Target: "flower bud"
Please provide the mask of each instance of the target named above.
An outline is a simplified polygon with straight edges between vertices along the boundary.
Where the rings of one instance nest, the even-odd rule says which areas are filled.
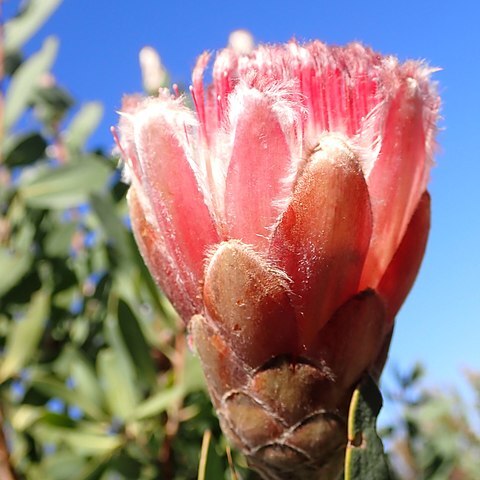
[[[141,69],[144,91],[151,95],[156,95],[160,88],[164,87],[167,81],[168,75],[162,63],[159,55],[153,47],[145,46],[139,51],[139,61]]]
[[[225,434],[265,479],[336,479],[343,468],[348,407],[353,390],[365,373],[378,378],[386,358],[395,316],[414,282],[423,256],[429,231],[430,200],[426,189],[432,160],[439,100],[429,75],[433,71],[420,62],[399,63],[395,58],[382,56],[359,44],[331,48],[319,42],[240,48],[231,39],[231,46],[219,52],[212,68],[213,83],[205,88],[202,81],[210,54],[201,55],[193,72],[192,96],[196,112],[188,109],[183,98],[161,91],[159,98],[126,97],[119,126],[119,143],[131,183],[128,196],[134,233],[147,265],[188,326],[206,375],[208,387]]]
[[[236,54],[241,55],[246,55],[250,54],[253,50],[255,45],[253,37],[249,31],[243,30],[235,30],[230,34],[229,39],[228,46],[233,49]]]

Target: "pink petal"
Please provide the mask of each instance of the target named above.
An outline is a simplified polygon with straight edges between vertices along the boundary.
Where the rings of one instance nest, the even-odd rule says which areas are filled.
[[[333,134],[326,134],[322,138],[298,177],[290,203],[273,235],[270,256],[278,260],[278,264],[292,280],[292,302],[296,307],[302,342],[307,345],[330,318],[334,311],[350,297],[357,293],[358,283],[370,240],[371,228],[371,217],[368,191],[359,163],[358,155],[353,152],[344,138]]]
[[[192,74],[192,84],[191,91],[197,112],[197,116],[201,125],[201,133],[207,136],[205,139],[208,143],[208,132],[211,128],[210,121],[211,119],[207,117],[203,80],[204,74],[211,56],[209,52],[203,52],[198,58]]]
[[[116,130],[112,128],[112,133],[117,146],[121,153],[125,164],[125,169],[124,174],[129,182],[132,176],[141,181],[141,166],[138,157],[134,137],[134,131],[132,121],[131,121],[134,114],[141,106],[143,102],[143,98],[138,95],[128,95],[123,97],[122,102],[121,115],[119,121],[118,130],[121,136],[119,137]]]
[[[222,332],[225,340],[242,360],[253,368],[257,368],[276,355],[296,352],[297,343],[295,315],[288,296],[288,283],[283,273],[276,270],[251,248],[237,241],[232,241],[221,243],[207,266],[203,295],[207,315]]]
[[[271,234],[270,228],[280,213],[275,205],[285,188],[285,184],[281,181],[287,176],[290,164],[290,151],[279,117],[273,110],[274,100],[256,90],[247,91],[236,100],[241,103],[242,108],[232,129],[235,135],[232,154],[226,180],[225,203],[226,217],[230,236],[264,250],[268,247],[268,238]]]
[[[185,112],[176,102],[161,99],[150,103],[142,110],[136,114],[133,120],[136,146],[143,173],[143,187],[151,205],[167,248],[178,265],[181,281],[186,283],[192,294],[198,295],[199,283],[203,276],[205,254],[208,248],[219,241],[217,230],[197,181],[195,174],[187,157],[186,123],[192,121],[189,113]]]
[[[404,236],[394,256],[380,282],[377,289],[379,293],[385,300],[390,321],[392,321],[403,303],[414,282],[420,267],[425,251],[430,225],[430,196],[426,191],[421,198]]]
[[[386,116],[380,152],[367,181],[370,191],[374,223],[371,247],[366,260],[360,288],[376,287],[396,251],[421,196],[425,189],[430,165],[427,151],[426,128],[433,128],[425,124],[426,110],[426,101],[415,78],[404,78],[395,97],[391,102]]]
[[[139,199],[144,193],[138,192],[132,184],[128,194],[128,201],[133,232],[138,246],[144,260],[149,270],[156,282],[171,301],[174,307],[182,318],[187,321],[196,313],[201,312],[201,303],[198,295],[191,296],[187,290],[185,282],[178,280],[178,267],[166,248],[162,234],[156,224],[154,216],[145,198],[143,202]]]

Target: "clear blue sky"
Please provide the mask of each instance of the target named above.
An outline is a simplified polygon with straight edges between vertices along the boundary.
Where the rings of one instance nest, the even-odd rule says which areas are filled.
[[[190,70],[197,55],[205,49],[216,49],[224,46],[231,30],[245,28],[252,32],[257,42],[283,42],[294,36],[300,40],[318,39],[338,44],[359,40],[384,53],[396,54],[401,58],[427,59],[431,65],[441,67],[442,71],[436,74],[443,100],[441,131],[438,139],[441,147],[430,185],[433,202],[433,225],[425,261],[414,289],[399,315],[390,358],[391,363],[406,368],[419,359],[426,365],[432,382],[457,383],[461,368],[468,366],[480,370],[480,147],[480,36],[479,32],[480,4],[477,0],[434,0],[350,1],[298,0],[180,1],[145,0],[133,1],[66,0],[42,31],[40,37],[50,34],[59,35],[62,47],[54,70],[58,81],[68,87],[79,101],[98,99],[104,103],[107,115],[93,140],[94,144],[110,148],[111,142],[108,127],[116,122],[116,113],[123,93],[141,90],[141,83],[137,59],[139,48],[148,44],[157,48],[174,81],[189,82]],[[34,38],[29,45],[30,52],[38,48],[40,41]],[[6,0],[8,10],[13,10],[18,1]]]

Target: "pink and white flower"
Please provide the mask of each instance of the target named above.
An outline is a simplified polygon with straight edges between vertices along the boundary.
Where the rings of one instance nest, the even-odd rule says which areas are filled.
[[[317,41],[303,45],[293,42],[277,46],[260,46],[246,53],[228,47],[217,54],[213,67],[211,85],[204,86],[204,77],[210,54],[201,54],[194,69],[191,93],[195,109],[189,109],[186,98],[162,90],[157,98],[126,97],[119,125],[119,144],[131,184],[129,198],[133,230],[148,268],[186,323],[190,323],[215,403],[229,435],[245,452],[259,451],[252,440],[232,426],[225,402],[231,391],[255,390],[255,374],[272,359],[285,355],[328,369],[336,403],[343,405],[364,371],[381,373],[394,318],[414,282],[423,256],[429,230],[430,202],[426,189],[434,151],[439,99],[429,76],[433,70],[420,62],[408,61],[402,64],[396,58],[382,56],[355,42],[345,47],[329,47]],[[283,414],[286,426],[301,422],[307,413]],[[262,396],[258,389],[249,397],[257,399]],[[269,436],[261,445],[274,442]]]

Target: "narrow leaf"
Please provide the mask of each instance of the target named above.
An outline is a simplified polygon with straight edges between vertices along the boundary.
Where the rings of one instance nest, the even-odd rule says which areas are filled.
[[[9,416],[10,422],[14,429],[20,432],[24,431],[37,421],[43,415],[44,409],[40,407],[23,404],[16,408]]]
[[[78,394],[83,396],[98,407],[102,406],[103,396],[94,367],[87,357],[77,351],[72,351],[72,362],[70,365],[70,375],[73,380],[73,388]]]
[[[7,132],[17,121],[27,107],[33,96],[37,87],[40,76],[51,68],[56,56],[58,47],[58,42],[56,38],[52,37],[48,37],[45,41],[40,51],[33,55],[17,69],[12,79],[5,98],[4,127]]]
[[[88,200],[89,194],[99,191],[105,187],[111,168],[107,162],[93,155],[81,158],[77,161],[55,168],[45,165],[36,168],[33,172],[29,172],[21,178],[19,193],[29,206],[40,208],[63,209],[75,206]]]
[[[34,435],[46,443],[65,443],[77,452],[84,454],[90,454],[97,455],[111,452],[121,446],[123,440],[117,435],[109,435],[105,434],[101,435],[83,431],[79,428],[56,427],[52,425],[42,424],[37,424],[34,429]]]
[[[34,375],[30,380],[33,387],[51,398],[57,397],[63,400],[68,404],[72,406],[76,406],[82,410],[87,415],[98,420],[103,420],[106,416],[96,402],[91,399],[86,395],[81,394],[78,390],[74,390],[69,388],[62,382],[52,377]]]
[[[13,18],[6,23],[4,28],[5,34],[5,50],[9,51],[18,50],[36,33],[59,5],[62,0],[30,0],[26,9],[18,16]]]
[[[128,380],[122,367],[121,353],[112,349],[104,349],[97,355],[97,368],[100,379],[104,389],[105,399],[111,413],[121,419],[125,419],[131,416],[136,409],[138,396],[133,383]]]
[[[5,355],[2,363],[0,367],[0,382],[20,372],[37,350],[37,346],[42,336],[45,324],[49,315],[50,303],[50,293],[45,290],[40,290],[33,295],[29,306],[24,317],[13,324],[7,336],[6,342]]]
[[[47,144],[46,140],[39,134],[35,132],[24,134],[12,139],[12,145],[9,145],[9,149],[5,156],[5,164],[10,167],[21,166],[30,164],[43,157]]]
[[[54,455],[49,455],[43,458],[43,459],[39,466],[39,469],[32,478],[43,478],[51,480],[58,480],[73,479],[84,466],[86,462],[85,458],[81,458],[77,453],[67,451],[57,452]]]
[[[137,420],[141,420],[159,415],[175,404],[180,399],[185,395],[182,386],[176,385],[178,386],[163,390],[153,395],[138,406],[132,416],[133,419]]]
[[[19,282],[22,277],[27,273],[33,260],[33,256],[30,252],[20,251],[12,251],[9,249],[4,247],[0,247],[0,272],[3,272],[0,275],[0,295],[2,295],[8,291]]]
[[[66,142],[68,147],[73,150],[80,150],[84,148],[85,144],[90,136],[96,129],[103,115],[103,106],[98,102],[89,102],[82,106],[81,110],[76,115],[71,122],[66,133]]]
[[[99,220],[100,227],[104,232],[108,239],[113,245],[120,255],[127,258],[132,255],[131,243],[130,243],[127,230],[116,213],[116,207],[111,196],[111,195],[92,194],[90,201],[92,208]]]
[[[139,321],[130,308],[123,300],[120,300],[118,306],[118,320],[120,331],[123,337],[124,342],[130,354],[132,361],[136,368],[138,378],[144,379],[149,383],[154,385],[156,381],[156,375],[149,347],[143,334]]]
[[[67,223],[61,223],[59,222],[54,224],[53,228],[49,229],[45,238],[44,246],[44,250],[47,255],[54,257],[68,257],[71,251],[72,245],[72,239],[79,226],[73,222]]]
[[[382,406],[382,398],[377,385],[370,376],[366,376],[354,392],[350,406],[348,424],[348,442],[345,463],[345,480],[390,480],[390,474],[384,451],[382,442],[376,431],[376,420]]]

